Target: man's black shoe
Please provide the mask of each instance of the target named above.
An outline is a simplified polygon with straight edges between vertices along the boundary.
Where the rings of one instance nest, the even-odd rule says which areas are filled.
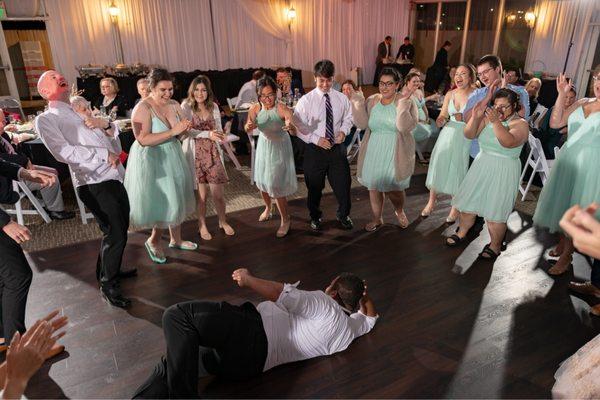
[[[63,220],[70,219],[74,218],[75,214],[74,212],[70,211],[52,211],[46,210],[47,213],[49,217],[53,220]]]
[[[128,308],[131,304],[131,300],[123,296],[119,288],[112,288],[102,287],[100,290],[101,294],[105,301],[107,301],[110,305],[121,308]]]
[[[353,223],[350,217],[348,216],[344,217],[339,217],[336,219],[340,222],[342,229],[349,230],[353,229]]]
[[[135,268],[133,268],[126,270],[121,270],[118,275],[119,278],[129,278],[137,276],[137,268],[133,267]]]
[[[317,219],[311,219],[310,224],[311,229],[314,231],[320,231],[321,229],[321,218]]]

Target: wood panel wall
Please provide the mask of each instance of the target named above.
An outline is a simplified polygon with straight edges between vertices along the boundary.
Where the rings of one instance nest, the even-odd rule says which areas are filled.
[[[53,59],[46,29],[44,30],[18,30],[8,29],[4,30],[7,46],[9,47],[21,41],[40,41],[44,60],[44,64],[50,69],[54,69]]]

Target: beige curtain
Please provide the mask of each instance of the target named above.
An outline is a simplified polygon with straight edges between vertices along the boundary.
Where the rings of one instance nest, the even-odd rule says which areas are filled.
[[[585,44],[583,40],[594,8],[599,6],[600,1],[576,0],[537,0],[535,11],[537,18],[530,42],[525,67],[525,71],[544,71],[551,74],[557,74],[563,71],[571,36],[575,27],[573,38],[574,43],[570,53],[566,71],[567,75],[574,76],[577,70],[579,61]]]

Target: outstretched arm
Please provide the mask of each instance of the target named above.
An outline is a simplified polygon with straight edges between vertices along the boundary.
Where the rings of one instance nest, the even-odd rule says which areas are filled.
[[[246,268],[236,269],[232,274],[232,277],[240,287],[247,287],[260,295],[267,300],[274,302],[278,300],[284,287],[283,283],[261,279],[253,276]]]

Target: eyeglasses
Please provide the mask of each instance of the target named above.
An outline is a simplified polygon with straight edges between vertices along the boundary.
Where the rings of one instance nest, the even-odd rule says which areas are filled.
[[[259,99],[274,99],[276,95],[275,93],[270,93],[270,94],[258,96],[261,98]]]
[[[387,88],[391,87],[397,83],[393,81],[386,81],[388,82],[383,81],[379,81],[379,83],[378,83],[380,87],[384,87]]]
[[[600,80],[600,74],[594,76],[591,78],[595,81],[596,81]]]
[[[477,77],[481,77],[488,74],[489,72],[490,71],[494,69],[494,68],[491,67],[479,73],[477,73]]]

